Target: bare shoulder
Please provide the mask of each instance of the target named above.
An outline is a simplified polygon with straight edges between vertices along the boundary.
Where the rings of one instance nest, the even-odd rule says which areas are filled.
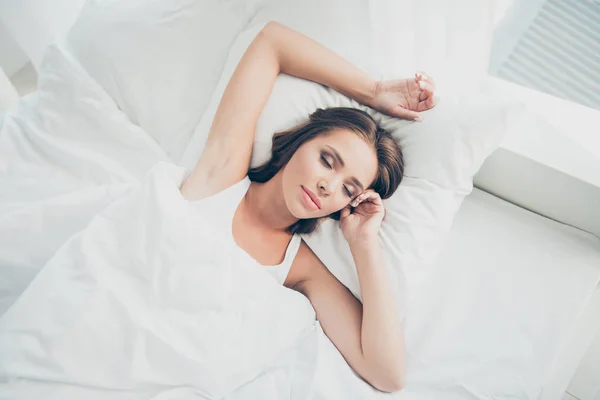
[[[302,240],[296,256],[293,262],[285,282],[285,286],[302,292],[301,287],[308,281],[313,281],[317,280],[322,283],[337,284],[341,284],[335,277],[326,267],[323,263],[306,243],[304,240]]]
[[[181,184],[179,189],[183,197],[187,200],[201,200],[215,195],[241,182],[238,178],[232,179],[222,179],[222,176],[217,173],[202,173],[197,170],[194,173],[190,174]]]

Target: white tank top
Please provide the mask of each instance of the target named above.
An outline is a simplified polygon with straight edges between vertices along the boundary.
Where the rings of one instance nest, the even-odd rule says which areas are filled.
[[[232,228],[233,216],[248,190],[251,182],[247,175],[242,180],[218,193],[207,198],[196,201],[190,201],[195,206],[212,207],[211,213],[218,216],[217,220],[221,223],[225,224],[225,239],[231,241],[231,248],[238,253],[233,255],[239,262],[248,263],[262,269],[267,271],[278,283],[283,285],[298,251],[301,241],[301,236],[297,234],[293,235],[286,249],[284,260],[279,265],[266,266],[262,265],[237,245],[233,237]]]

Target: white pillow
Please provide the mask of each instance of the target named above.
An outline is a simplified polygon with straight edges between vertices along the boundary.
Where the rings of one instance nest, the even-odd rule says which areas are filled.
[[[508,107],[498,105],[481,96],[471,98],[462,96],[444,99],[432,110],[424,113],[425,122],[417,123],[390,118],[373,111],[322,85],[281,74],[257,124],[251,166],[259,165],[270,157],[272,135],[307,119],[309,114],[319,107],[346,106],[359,108],[369,112],[383,127],[392,131],[403,147],[406,167],[404,179],[396,193],[385,201],[387,214],[380,232],[388,267],[395,276],[402,310],[407,299],[413,296],[440,248],[463,199],[472,190],[472,178],[488,155],[497,147],[503,136]],[[304,238],[310,247],[339,280],[360,299],[358,279],[349,249],[336,221],[330,220],[323,223],[318,232]],[[247,47],[265,23],[259,22],[240,34],[233,46],[222,77],[209,106],[182,159],[182,166],[192,169],[201,153],[222,94],[234,70]],[[354,38],[351,31],[334,29],[327,38],[328,45],[336,51],[336,43],[346,43]],[[324,18],[320,23],[333,22]],[[303,31],[296,23],[295,29]]]
[[[211,97],[222,71],[230,47],[234,39],[247,24],[263,0],[235,1],[206,0],[202,1],[174,0],[155,1],[139,0],[106,0],[87,2],[65,39],[69,50],[90,75],[109,93],[129,119],[150,134],[173,160],[178,161],[203,113]]]
[[[492,0],[462,0],[455,2],[440,0],[347,0],[302,1],[292,0],[234,0],[225,2],[217,0],[166,0],[149,2],[145,0],[103,0],[86,2],[77,20],[67,35],[69,50],[94,79],[109,93],[127,116],[150,134],[174,161],[179,161],[209,102],[225,63],[228,51],[233,41],[260,7],[264,7],[253,23],[275,19],[320,40],[346,58],[377,77],[407,76],[422,68],[437,78],[439,92],[457,90],[455,83],[460,82],[459,89],[476,87],[487,70],[492,30]]]

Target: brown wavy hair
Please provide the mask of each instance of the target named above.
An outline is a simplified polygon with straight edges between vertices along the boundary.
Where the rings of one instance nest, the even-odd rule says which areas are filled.
[[[272,140],[272,158],[258,167],[250,168],[248,174],[250,180],[262,183],[266,182],[276,175],[279,170],[285,166],[299,147],[303,144],[319,136],[340,128],[352,131],[368,143],[372,145],[376,153],[378,161],[378,169],[376,178],[369,188],[377,192],[382,199],[390,198],[399,185],[403,177],[404,167],[403,155],[400,145],[392,136],[390,132],[381,128],[369,114],[359,109],[346,107],[334,107],[323,109],[319,108],[309,116],[308,121],[300,124],[291,129],[276,133]],[[341,210],[325,217],[308,219],[301,219],[287,228],[287,232],[293,234],[311,234],[318,226],[320,221],[325,218],[331,218],[339,221]]]

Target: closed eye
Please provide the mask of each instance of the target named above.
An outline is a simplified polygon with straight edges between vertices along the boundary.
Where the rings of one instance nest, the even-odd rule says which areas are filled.
[[[321,155],[321,159],[323,163],[327,166],[328,169],[332,169],[332,165],[328,162],[325,156]],[[350,199],[351,197],[352,199],[353,195],[350,191],[346,185],[344,185],[344,190],[346,194]]]

